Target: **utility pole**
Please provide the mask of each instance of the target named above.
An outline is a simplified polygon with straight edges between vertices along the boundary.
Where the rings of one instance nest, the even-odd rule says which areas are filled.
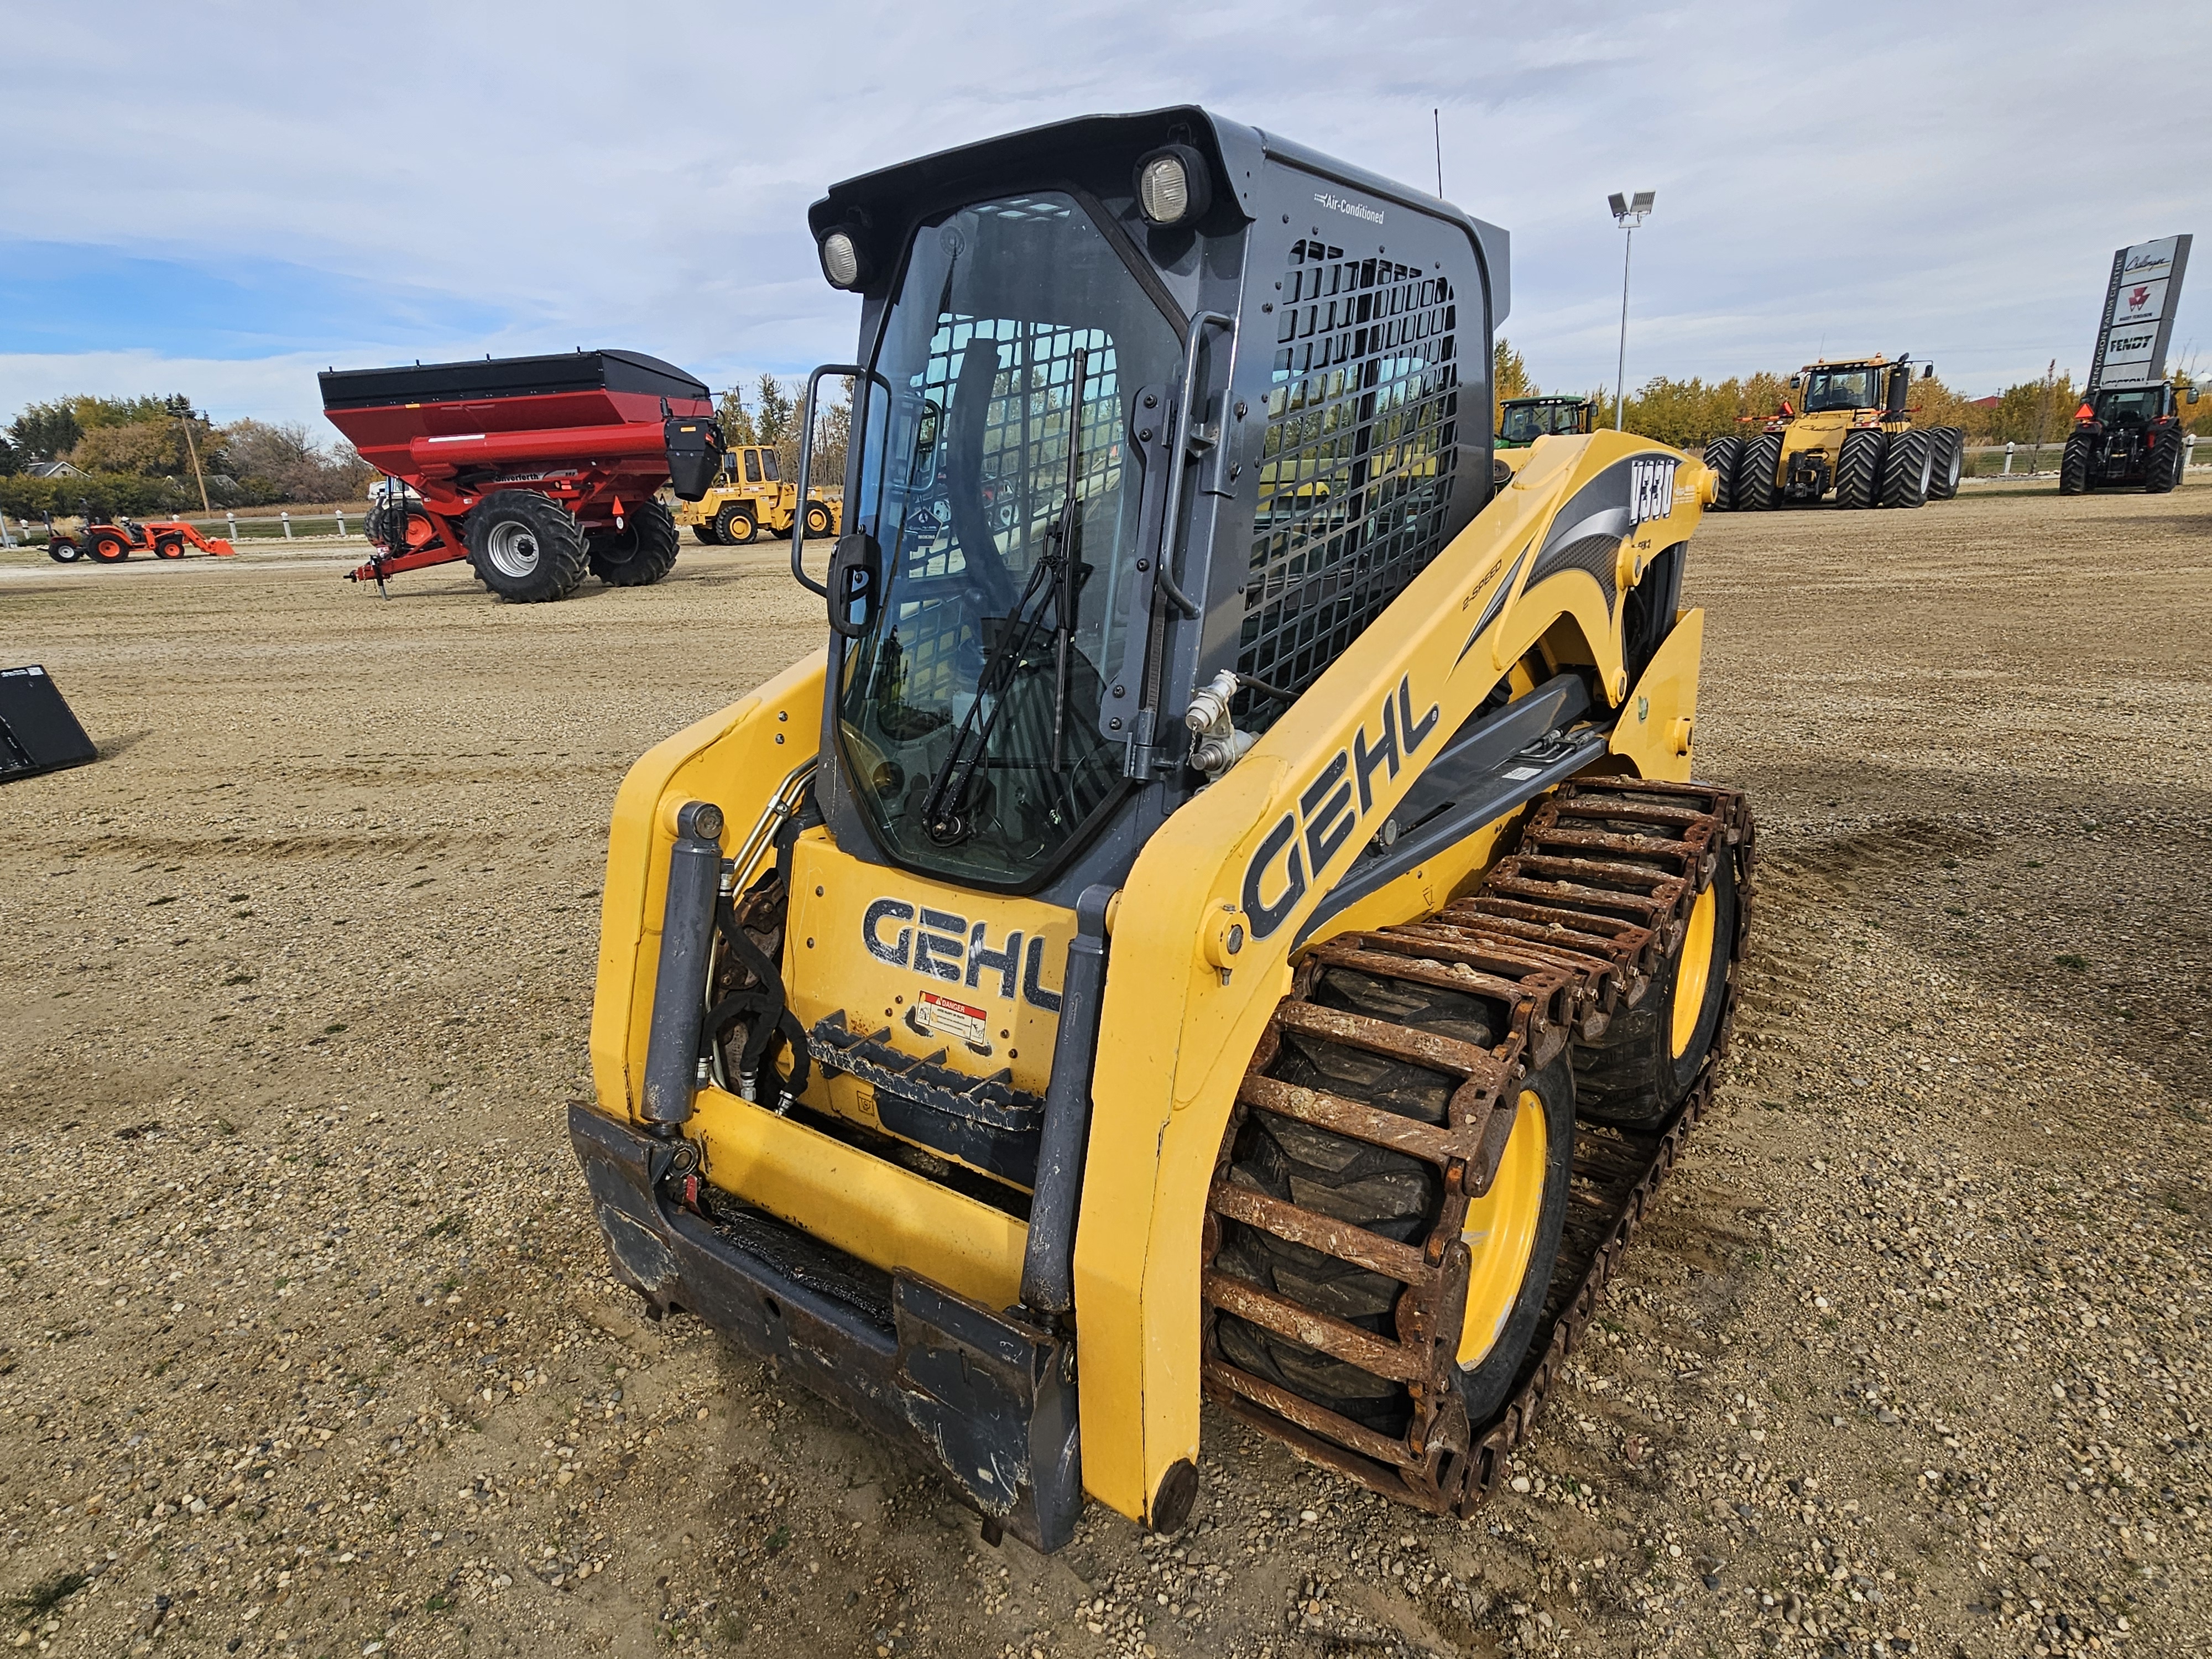
[[[2055,357],[2050,362],[2044,384],[2039,414],[2038,432],[2031,468],[2032,472],[2039,471],[2040,451],[2044,445],[2050,416],[2052,392],[2055,381]]]
[[[193,421],[205,418],[204,415],[196,415],[187,400],[180,399],[178,405],[173,405],[173,410],[181,421],[198,487],[202,500],[204,514],[211,513],[211,505],[206,490],[204,474],[197,451],[193,431]]]
[[[1630,268],[1633,230],[1640,226],[1653,207],[1656,194],[1650,191],[1638,191],[1631,199],[1617,192],[1609,197],[1610,210],[1625,234],[1622,307],[1620,336],[1620,347],[1615,386],[1617,431],[1625,429],[1626,389],[1625,385],[1626,344],[1628,315]]]

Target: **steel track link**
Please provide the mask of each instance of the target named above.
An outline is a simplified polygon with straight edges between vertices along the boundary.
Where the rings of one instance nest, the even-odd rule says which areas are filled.
[[[1309,951],[1246,1071],[1217,1166],[1204,1232],[1204,1392],[1216,1403],[1310,1459],[1385,1494],[1434,1513],[1470,1514],[1491,1492],[1581,1334],[1656,1188],[1708,1106],[1732,1030],[1742,950],[1752,905],[1756,835],[1744,796],[1724,787],[1611,779],[1566,784],[1541,803],[1479,889],[1422,922],[1333,938]],[[1660,1124],[1645,1130],[1577,1121],[1566,1227],[1541,1318],[1511,1393],[1489,1421],[1470,1423],[1453,1382],[1470,1253],[1460,1237],[1469,1200],[1486,1194],[1510,1135],[1522,1081],[1574,1040],[1598,1042],[1615,1010],[1635,1007],[1663,981],[1696,901],[1725,857],[1735,860],[1738,902],[1720,1018],[1709,1052],[1686,1096]],[[1423,1240],[1406,1243],[1231,1181],[1231,1152],[1249,1113],[1266,1113],[1431,1164],[1443,1171],[1442,1194]],[[1372,1331],[1216,1267],[1229,1224],[1254,1228],[1401,1283],[1389,1334]],[[1217,1317],[1225,1313],[1404,1388],[1413,1409],[1403,1433],[1389,1435],[1230,1363],[1216,1341]],[[1434,1125],[1271,1076],[1286,1030],[1411,1063],[1455,1080],[1444,1124]],[[1329,967],[1490,999],[1507,1010],[1501,1036],[1487,1048],[1316,1004],[1310,999]]]

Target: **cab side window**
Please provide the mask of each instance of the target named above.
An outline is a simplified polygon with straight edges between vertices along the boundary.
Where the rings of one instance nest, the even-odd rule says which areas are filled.
[[[748,448],[744,452],[745,479],[750,484],[762,482],[761,453],[758,450]]]
[[[776,452],[770,450],[763,450],[759,453],[764,480],[770,483],[780,482],[779,460]]]

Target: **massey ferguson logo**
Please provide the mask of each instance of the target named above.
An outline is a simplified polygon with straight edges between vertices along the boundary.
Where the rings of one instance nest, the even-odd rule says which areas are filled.
[[[2140,310],[2148,302],[2150,296],[2150,287],[2146,284],[2137,286],[2128,292],[2124,300],[2124,308],[2130,313]]]
[[[868,905],[862,921],[863,944],[871,955],[887,963],[1013,1000],[1018,986],[1021,999],[1042,1011],[1057,1014],[1061,997],[1042,984],[1046,939],[1040,935],[1026,938],[1019,929],[1010,932],[1000,949],[990,947],[987,924],[892,897],[881,897]],[[942,1011],[945,1017],[933,1021],[939,1030],[948,1030],[947,1019],[957,1016],[980,1021],[981,1012],[932,994],[923,994],[933,1014]]]
[[[1266,939],[1279,929],[1309,890],[1309,866],[1315,881],[1362,827],[1373,808],[1373,779],[1386,765],[1388,777],[1395,779],[1404,759],[1410,758],[1434,731],[1441,714],[1436,704],[1416,723],[1408,678],[1403,677],[1394,697],[1385,695],[1377,718],[1381,735],[1370,744],[1364,722],[1348,750],[1339,750],[1300,794],[1297,813],[1285,813],[1251,858],[1242,886],[1243,908],[1255,938]]]

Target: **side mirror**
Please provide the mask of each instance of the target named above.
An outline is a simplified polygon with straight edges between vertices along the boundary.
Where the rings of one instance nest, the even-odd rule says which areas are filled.
[[[1923,364],[1920,377],[1923,380],[1933,378],[1935,374],[1934,366],[1931,362]]]
[[[664,422],[664,436],[668,468],[674,493],[682,500],[692,503],[702,499],[723,466],[725,438],[717,421],[696,417],[672,417]]]
[[[874,538],[864,531],[853,531],[840,538],[831,560],[827,582],[830,625],[834,632],[849,640],[862,637],[872,628],[880,604],[883,575],[880,547]]]
[[[2192,386],[2186,390],[2185,401],[2188,404],[2193,405],[2199,401],[2199,389]]]

